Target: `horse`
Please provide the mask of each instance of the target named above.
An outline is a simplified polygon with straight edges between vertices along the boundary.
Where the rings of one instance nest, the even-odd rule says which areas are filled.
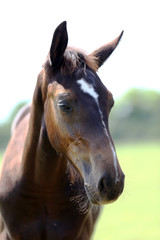
[[[91,239],[95,224],[100,212],[101,205],[111,203],[118,199],[122,192],[124,187],[124,180],[125,176],[118,161],[114,144],[109,131],[108,124],[108,119],[110,111],[114,103],[113,97],[111,93],[104,85],[97,74],[97,70],[101,67],[117,46],[122,36],[123,32],[113,41],[101,47],[89,54],[79,49],[68,47],[68,37],[66,20],[58,26],[54,32],[50,50],[44,63],[41,71],[38,76],[32,100],[32,104],[24,108],[19,115],[12,130],[12,135],[3,159],[0,181],[0,240],[87,240]]]

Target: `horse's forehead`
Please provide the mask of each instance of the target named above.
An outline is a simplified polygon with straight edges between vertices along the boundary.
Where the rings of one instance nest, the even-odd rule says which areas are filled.
[[[62,87],[64,91],[65,93],[65,91],[73,93],[73,95],[79,97],[77,98],[82,98],[82,101],[88,99],[88,97],[92,97],[95,101],[101,101],[101,99],[103,99],[107,100],[108,96],[108,91],[104,85],[101,81],[98,75],[93,71],[87,68],[85,72],[84,69],[79,69],[71,76],[64,76],[60,74],[58,75],[56,79],[58,83],[57,88],[59,88],[59,84],[63,86]]]
[[[95,89],[93,83],[90,83],[85,80],[87,79],[82,78],[78,80],[77,79],[77,83],[80,87],[80,90],[84,93],[88,95],[94,99],[96,103],[98,101],[99,95]]]
[[[88,70],[87,75],[85,75],[76,80],[76,84],[78,88],[78,91],[93,98],[96,102],[99,101],[100,101],[100,98],[103,94],[103,97],[107,98],[108,94],[107,94],[108,92],[106,88],[103,84],[99,78],[97,74],[91,71],[89,71]]]

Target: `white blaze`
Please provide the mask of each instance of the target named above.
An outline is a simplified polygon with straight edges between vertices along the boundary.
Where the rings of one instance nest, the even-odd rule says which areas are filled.
[[[118,182],[118,175],[117,160],[116,153],[114,149],[113,145],[110,139],[110,137],[107,131],[106,126],[103,119],[103,115],[99,105],[99,101],[98,100],[99,96],[97,92],[95,90],[92,84],[89,84],[86,80],[82,78],[83,79],[78,80],[77,82],[80,86],[81,90],[85,93],[89,94],[90,96],[94,98],[94,99],[97,104],[101,119],[104,130],[104,132],[107,137],[109,141],[110,146],[113,154],[114,165],[116,172],[116,182]]]
[[[94,98],[96,102],[98,102],[98,98],[99,96],[96,92],[92,85],[87,82],[86,81],[85,79],[81,79],[76,82],[80,85],[80,87],[83,92],[88,94]]]

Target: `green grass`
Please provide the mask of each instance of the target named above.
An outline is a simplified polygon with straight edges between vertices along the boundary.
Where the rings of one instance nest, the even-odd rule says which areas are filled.
[[[114,203],[105,206],[99,219],[96,226],[95,232],[93,236],[93,240],[160,240],[160,143],[150,143],[140,144],[129,144],[121,145],[117,147],[117,153],[122,168],[125,173],[126,177],[125,184],[125,189],[121,197]],[[1,153],[0,157],[2,157]]]
[[[126,175],[125,184],[125,189],[121,197],[115,203],[105,206],[99,219],[96,228],[93,240],[160,240],[160,143],[144,144],[140,144],[135,144],[129,145],[122,145],[117,148],[117,152],[121,166]]]

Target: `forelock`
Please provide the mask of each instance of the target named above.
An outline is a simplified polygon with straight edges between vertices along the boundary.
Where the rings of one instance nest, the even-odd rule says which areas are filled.
[[[83,68],[84,72],[86,70],[86,66],[90,67],[92,70],[97,71],[98,67],[98,65],[95,57],[91,56],[89,56],[82,50],[72,48],[68,47],[65,52],[64,55],[64,61],[62,67],[61,65],[61,70],[62,74],[67,75],[71,75],[72,73],[80,68]]]

